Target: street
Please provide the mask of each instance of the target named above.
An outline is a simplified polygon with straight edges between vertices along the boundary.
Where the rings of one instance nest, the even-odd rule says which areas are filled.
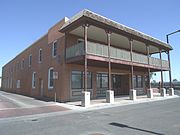
[[[136,104],[132,105],[122,106],[110,108],[94,110],[82,111],[73,112],[69,113],[59,113],[45,117],[26,117],[9,120],[11,119],[0,119],[0,134],[3,135],[64,135],[121,135],[119,134],[126,135],[124,134],[133,135],[179,135],[180,131],[180,98],[176,98],[172,99],[164,100],[159,101]],[[180,93],[176,92],[179,96]]]

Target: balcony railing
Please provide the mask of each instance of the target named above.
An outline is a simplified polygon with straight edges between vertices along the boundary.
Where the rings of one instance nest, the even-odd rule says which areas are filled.
[[[84,55],[84,43],[82,42],[83,43],[79,43],[70,47],[66,49],[66,59],[78,56]]]
[[[99,44],[101,43],[88,42],[87,47],[87,54],[89,54],[104,57],[108,57],[108,47],[107,45]],[[127,61],[131,61],[130,55],[130,51],[125,50],[117,48],[111,46],[110,50],[110,54],[111,58],[116,59]],[[66,49],[66,59],[72,58],[77,56],[81,56],[84,55],[84,43],[82,42],[83,43],[79,43]],[[148,64],[148,59],[147,55],[140,54],[133,52],[133,62],[134,62],[142,64]],[[150,65],[158,67],[161,67],[161,60],[157,58],[151,57],[150,58]],[[162,60],[162,67],[164,68],[168,68],[169,66],[169,65],[168,61],[164,60]]]

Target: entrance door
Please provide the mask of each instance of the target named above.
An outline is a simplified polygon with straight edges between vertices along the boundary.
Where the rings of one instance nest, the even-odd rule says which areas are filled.
[[[43,80],[41,79],[39,79],[39,86],[40,96],[43,97]]]
[[[129,77],[130,76],[126,75],[113,74],[112,77],[112,87],[114,91],[114,95],[116,96],[123,95],[129,95]]]
[[[121,89],[121,75],[119,75],[113,74],[112,77],[112,87],[114,91],[114,95],[117,96],[121,95],[122,94]]]

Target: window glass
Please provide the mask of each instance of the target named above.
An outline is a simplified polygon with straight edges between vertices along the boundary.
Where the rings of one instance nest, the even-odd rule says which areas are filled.
[[[48,74],[48,86],[49,88],[53,88],[54,83],[53,80],[53,75],[54,69],[52,68],[50,68]]]
[[[97,87],[100,88],[108,88],[108,74],[102,73],[98,73],[97,76]]]
[[[135,75],[133,78],[134,82],[134,88],[143,88],[143,76],[139,75]]]
[[[71,76],[71,88],[74,89],[83,89],[84,87],[84,72],[78,71],[72,71]],[[92,74],[93,73],[89,72],[87,74],[87,87],[88,89],[92,89]]]
[[[17,88],[20,88],[20,80],[17,80]]]
[[[32,88],[35,88],[36,84],[36,72],[33,72],[32,77]]]
[[[138,76],[134,75],[133,78],[134,88],[137,88],[137,78],[136,77]]]
[[[53,46],[52,51],[53,57],[56,57],[57,53],[57,41],[55,41],[54,43],[53,41]]]
[[[143,81],[142,76],[139,76],[138,74],[137,79],[137,86],[140,88],[144,87],[143,86]]]
[[[42,62],[42,49],[40,49],[39,52],[39,63]]]
[[[31,66],[32,62],[32,55],[29,55],[29,66]]]
[[[82,87],[82,76],[80,71],[72,71],[71,78],[71,85],[72,89],[81,89]]]
[[[97,80],[97,88],[101,88],[101,74],[97,74],[96,76]]]

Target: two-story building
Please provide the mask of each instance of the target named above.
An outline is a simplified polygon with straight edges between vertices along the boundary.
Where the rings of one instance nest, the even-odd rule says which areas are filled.
[[[45,97],[54,98],[55,96],[58,101],[62,102],[78,100],[82,100],[82,105],[85,106],[89,104],[90,99],[102,98],[106,98],[107,102],[113,103],[114,97],[122,95],[130,95],[130,99],[135,99],[137,95],[149,93],[151,96],[152,92],[150,82],[150,72],[161,72],[161,88],[163,88],[163,71],[169,71],[170,81],[171,83],[170,52],[172,48],[170,45],[143,33],[118,23],[88,10],[84,10],[69,19],[66,17],[49,29],[46,34],[21,53],[3,67],[2,78],[2,87],[4,90],[35,97]],[[168,60],[162,60],[162,53],[167,53]],[[159,54],[159,58],[151,57],[155,54]]]

